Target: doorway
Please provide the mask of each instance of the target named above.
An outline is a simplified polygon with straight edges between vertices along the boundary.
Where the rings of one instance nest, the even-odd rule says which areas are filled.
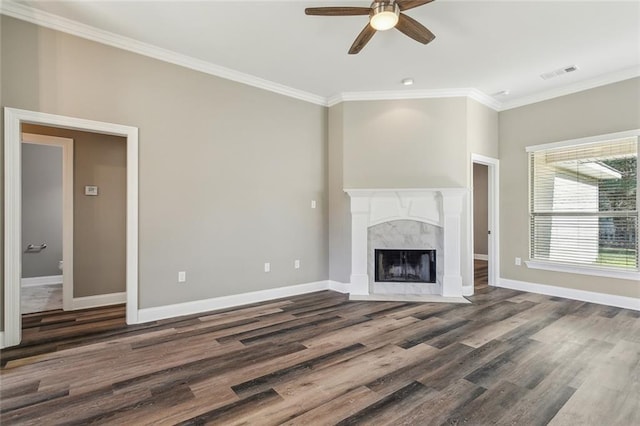
[[[498,284],[499,276],[499,166],[499,160],[493,158],[472,154],[472,168],[471,172],[473,193],[472,198],[472,237],[474,285],[474,291]]]
[[[21,278],[22,267],[21,214],[21,136],[23,125],[36,125],[98,133],[123,137],[126,141],[126,247],[125,260],[126,266],[125,279],[126,319],[127,324],[134,324],[138,322],[138,129],[133,127],[69,117],[10,108],[5,108],[5,150],[4,163],[5,167],[4,264],[4,333],[2,337],[2,347],[18,345],[21,340],[22,320],[20,310]],[[83,307],[76,306],[75,310]]]
[[[22,219],[22,237],[21,310],[22,314],[46,311],[56,309],[70,309],[73,287],[73,139],[39,134],[23,133],[21,146],[22,156],[21,163]]]

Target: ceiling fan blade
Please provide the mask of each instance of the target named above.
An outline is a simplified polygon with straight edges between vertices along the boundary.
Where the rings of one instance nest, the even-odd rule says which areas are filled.
[[[371,12],[371,8],[359,7],[317,7],[313,8],[305,8],[305,15],[334,16],[344,16],[363,15],[367,15]]]
[[[400,13],[398,22],[396,28],[403,33],[413,39],[421,43],[426,44],[430,42],[435,39],[435,35],[429,30],[417,21],[410,17],[402,13]]]
[[[351,54],[355,54],[359,53],[373,36],[376,32],[376,30],[368,24],[365,27],[357,37],[351,47],[348,53]]]
[[[415,8],[429,3],[435,0],[396,0],[396,3],[399,7],[401,11],[403,11]]]

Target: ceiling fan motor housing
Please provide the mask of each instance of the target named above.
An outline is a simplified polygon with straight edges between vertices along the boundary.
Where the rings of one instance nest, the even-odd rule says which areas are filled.
[[[370,23],[372,27],[379,31],[387,30],[395,27],[399,19],[400,9],[396,2],[380,1],[372,2],[370,16]]]

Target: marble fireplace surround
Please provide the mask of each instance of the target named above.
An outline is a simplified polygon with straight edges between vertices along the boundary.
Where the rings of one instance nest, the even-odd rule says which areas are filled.
[[[442,228],[442,253],[437,253],[437,270],[438,282],[436,298],[441,298],[445,301],[467,301],[462,296],[461,256],[462,244],[461,228],[462,224],[461,217],[464,199],[468,192],[466,188],[421,188],[417,189],[344,189],[351,199],[352,231],[352,245],[350,287],[350,300],[399,300],[416,301],[425,300],[425,296],[416,291],[413,285],[403,286],[395,284],[394,291],[382,291],[379,283],[374,283],[372,277],[370,252],[374,248],[369,246],[369,229],[373,226],[389,222],[402,221],[416,221]]]

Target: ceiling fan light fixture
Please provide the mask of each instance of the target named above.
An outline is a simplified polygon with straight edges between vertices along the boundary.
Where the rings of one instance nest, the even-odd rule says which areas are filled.
[[[378,3],[374,3],[370,17],[370,24],[376,31],[384,31],[395,27],[398,22],[400,12],[399,7],[395,2],[391,3],[384,3],[380,2]]]

